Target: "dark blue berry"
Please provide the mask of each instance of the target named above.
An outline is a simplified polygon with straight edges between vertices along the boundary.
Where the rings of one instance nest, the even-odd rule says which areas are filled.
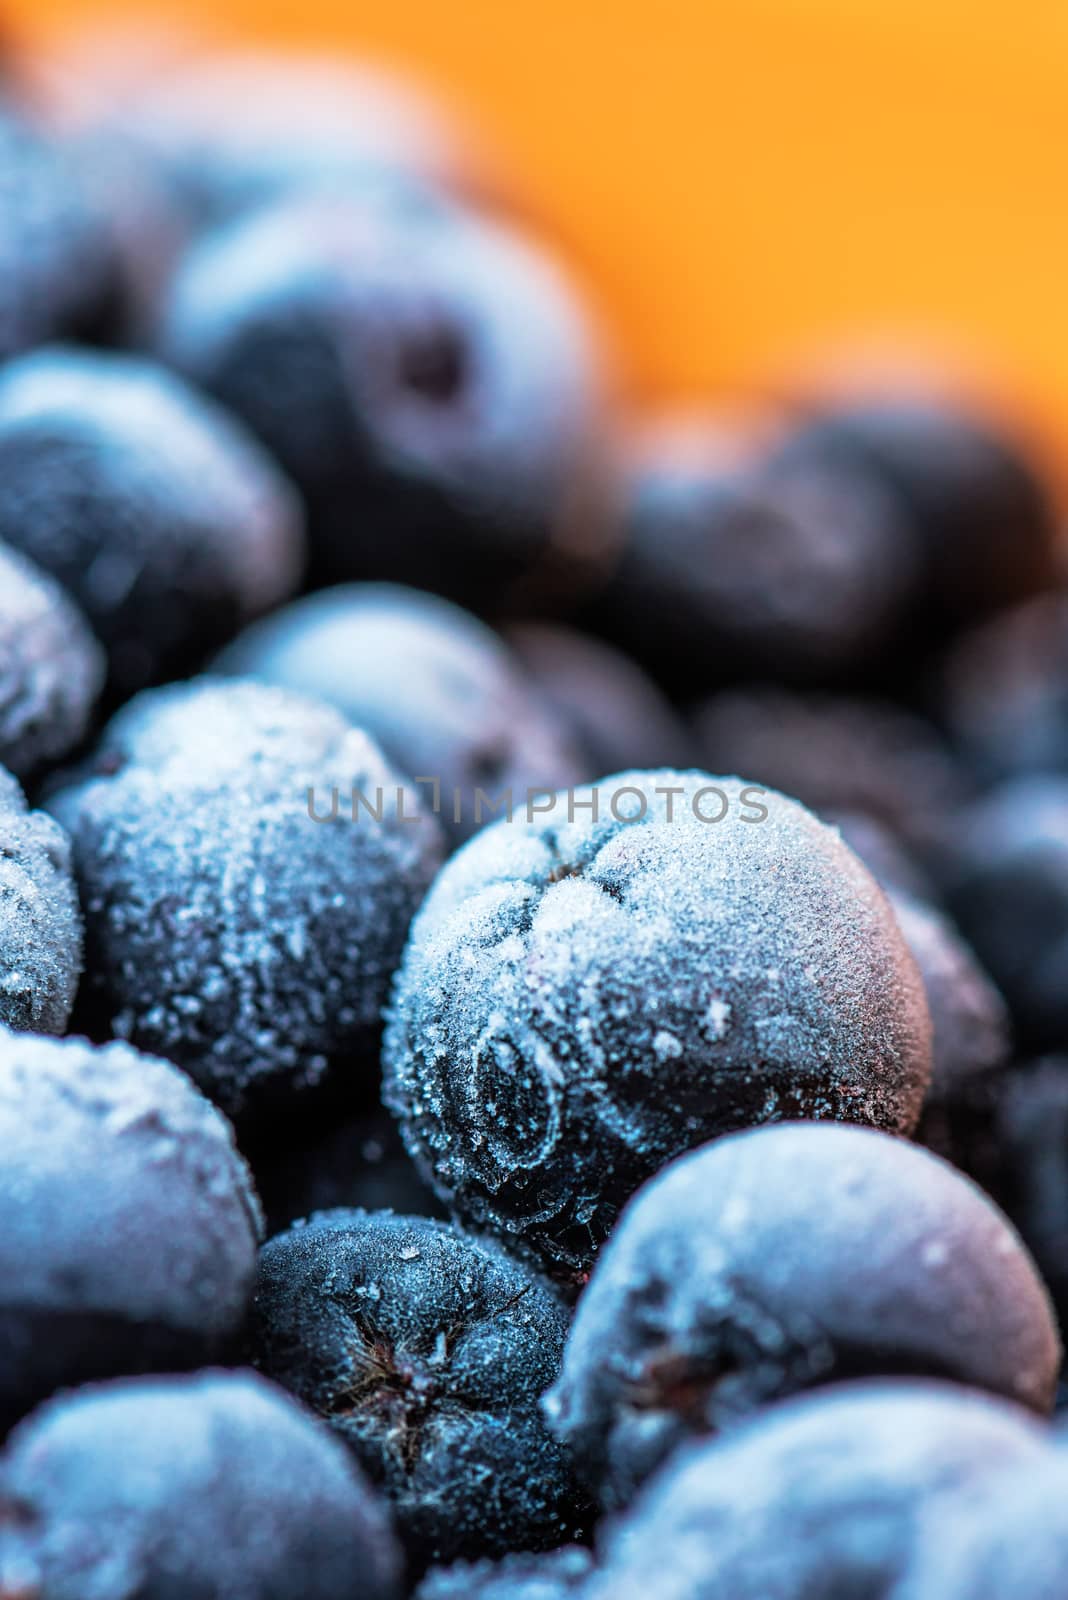
[[[315,566],[320,577],[396,579],[483,607],[523,604],[602,557],[601,409],[597,361],[586,321],[566,281],[549,260],[498,224],[453,212],[411,217],[387,207],[313,198],[282,203],[211,235],[191,251],[173,286],[157,344],[163,357],[231,408],[267,443],[301,489],[309,507]]]
[[[951,1518],[961,1497],[975,1494],[1008,1468],[1046,1470],[1056,1461],[1047,1433],[1014,1406],[951,1386],[893,1380],[846,1385],[770,1408],[722,1439],[686,1453],[653,1480],[627,1516],[607,1525],[600,1561],[582,1595],[588,1600],[795,1600],[895,1600],[919,1543],[921,1523],[929,1516]]]
[[[55,1600],[259,1600],[347,1600],[398,1600],[401,1561],[384,1512],[347,1453],[319,1424],[281,1391],[249,1372],[118,1382],[74,1391],[39,1410],[15,1432],[0,1463],[0,1594]]]
[[[395,988],[384,1056],[386,1097],[421,1168],[459,1217],[512,1235],[562,1271],[586,1271],[628,1196],[669,1159],[719,1133],[786,1116],[835,1117],[905,1132],[914,1125],[930,1071],[929,1020],[918,973],[880,889],[835,833],[782,795],[700,772],[625,773],[556,803],[544,817],[500,821],[471,840],[443,869],[415,923]]]
[[[77,600],[107,651],[112,691],[118,695],[192,669],[251,617],[285,597],[296,585],[302,559],[301,519],[291,491],[273,464],[240,426],[173,377],[143,360],[56,348],[12,361],[0,375],[0,537],[49,572]]]
[[[724,446],[724,429],[710,423],[704,439],[691,423],[656,427],[639,440],[625,472],[622,557],[596,608],[598,625],[689,700],[722,682],[765,676],[781,682],[847,682],[881,664],[893,643],[915,584],[914,560],[897,498],[871,473],[849,463],[829,471],[823,463],[791,460],[772,449]]]
[[[423,1217],[343,1210],[323,1213],[264,1246],[250,1337],[256,1366],[328,1418],[391,1503],[398,1532],[416,1566],[558,1544],[574,1532],[578,1501],[565,1454],[544,1428],[537,1398],[557,1373],[568,1318],[560,1302],[540,1279],[492,1244]]]
[[[559,1381],[546,1400],[548,1416],[604,1503],[618,1507],[668,1454],[691,1437],[727,1426],[747,1411],[792,1392],[857,1376],[917,1375],[946,1378],[1004,1395],[1041,1412],[1051,1410],[1061,1350],[1048,1299],[1033,1264],[1005,1219],[972,1184],[924,1151],[870,1130],[827,1124],[799,1123],[752,1131],[713,1143],[670,1166],[635,1197],[603,1251],[578,1305]]]
[[[116,1033],[179,1064],[227,1109],[236,1112],[289,1102],[335,1067],[353,1093],[376,1080],[381,1011],[409,924],[441,857],[440,831],[368,737],[326,705],[261,684],[205,680],[144,693],[116,716],[82,779],[49,802],[69,824],[86,923],[87,977],[81,1008],[84,1024],[96,1033]]]
[[[0,1431],[59,1387],[113,1375],[190,1367],[228,1354],[244,1317],[253,1282],[260,1217],[250,1179],[224,1119],[177,1069],[116,1042],[96,1050],[80,1038],[60,1041],[0,1030],[0,1361]]]

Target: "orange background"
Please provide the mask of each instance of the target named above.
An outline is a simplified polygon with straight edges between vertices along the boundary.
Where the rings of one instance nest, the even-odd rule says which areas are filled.
[[[830,338],[903,331],[991,361],[1068,441],[1068,3],[1055,0],[742,0],[190,0],[176,15],[218,37],[348,47],[412,69],[470,109],[518,175],[531,206],[569,246],[601,295],[637,383],[647,393],[680,395],[755,383]],[[14,35],[36,47],[123,13],[81,0],[19,0],[9,14]],[[125,14],[144,19],[166,14],[144,6]]]

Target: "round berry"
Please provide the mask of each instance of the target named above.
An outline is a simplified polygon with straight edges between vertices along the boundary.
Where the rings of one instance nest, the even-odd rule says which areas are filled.
[[[459,1563],[432,1571],[416,1591],[415,1600],[566,1600],[567,1596],[580,1594],[592,1569],[592,1557],[588,1550],[580,1546],[566,1546],[548,1553],[511,1555],[498,1562]]]
[[[334,1600],[358,1592],[362,1600],[396,1600],[401,1593],[399,1556],[384,1512],[349,1457],[317,1422],[276,1388],[248,1372],[218,1373],[96,1385],[64,1396],[34,1413],[12,1436],[0,1464],[0,1593],[61,1600],[129,1600],[129,1596],[224,1597],[228,1600],[274,1600],[283,1595],[309,1600]]]
[[[232,409],[266,442],[301,489],[309,508],[314,561],[320,577],[401,580],[483,608],[525,603],[537,587],[551,588],[599,556],[602,537],[601,388],[593,338],[571,288],[548,258],[497,224],[452,211],[413,217],[388,206],[310,198],[270,207],[209,236],[192,249],[176,277],[157,344],[164,358]]]
[[[191,1367],[226,1355],[243,1321],[254,1278],[260,1213],[247,1170],[236,1152],[229,1126],[181,1072],[117,1042],[96,1050],[82,1039],[55,1040],[0,1031],[0,1305],[0,1431],[57,1388],[117,1374]]]
[[[538,1397],[557,1372],[568,1320],[562,1306],[542,1280],[487,1241],[467,1237],[449,1225],[421,1217],[344,1210],[324,1213],[269,1242],[263,1249],[250,1335],[256,1365],[328,1419],[390,1501],[399,1534],[414,1565],[556,1545],[573,1531],[578,1501],[565,1454],[550,1436],[539,1413]]]
[[[51,348],[9,363],[0,376],[0,539],[22,551],[56,579],[79,604],[107,651],[112,692],[119,695],[191,669],[250,617],[283,599],[296,585],[302,558],[300,515],[291,490],[273,464],[237,423],[153,364],[131,357]]]
[[[715,1142],[671,1165],[634,1198],[603,1251],[578,1304],[559,1381],[547,1399],[549,1419],[605,1505],[621,1506],[664,1457],[694,1435],[716,1431],[771,1400],[816,1385],[859,1376],[926,1375],[990,1390],[1041,1412],[1051,1410],[1061,1351],[1049,1301],[1036,1270],[1006,1220],[971,1183],[928,1153],[871,1130],[831,1124],[796,1123],[758,1129]]]
[[[442,854],[438,827],[365,735],[320,703],[257,683],[199,680],[138,696],[114,719],[81,780],[52,797],[51,806],[68,824],[86,921],[87,957],[81,1019],[92,1033],[117,1034],[184,1067],[212,1098],[234,1113],[288,1103],[335,1066],[352,1092],[376,1078],[381,1011],[410,921]]]
[[[628,1196],[669,1159],[719,1133],[786,1116],[834,1117],[906,1132],[915,1124],[930,1071],[930,1027],[921,981],[881,890],[835,832],[780,794],[698,772],[624,773],[589,790],[549,798],[540,815],[500,821],[473,838],[444,868],[416,921],[396,983],[385,1045],[386,1098],[418,1163],[459,1217],[512,1235],[562,1270],[586,1270]]]
[[[1008,1467],[1044,1469],[1056,1459],[1045,1432],[1012,1405],[949,1386],[898,1380],[848,1385],[774,1406],[719,1440],[681,1456],[649,1485],[628,1516],[608,1525],[601,1562],[583,1592],[583,1600],[696,1600],[808,1600],[832,1595],[888,1600],[914,1557],[922,1517],[955,1515],[955,1498],[978,1489]]]

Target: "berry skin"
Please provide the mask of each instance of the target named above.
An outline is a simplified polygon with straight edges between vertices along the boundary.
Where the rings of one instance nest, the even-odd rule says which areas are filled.
[[[754,1130],[706,1146],[667,1168],[633,1199],[601,1256],[578,1304],[559,1381],[546,1399],[549,1419],[605,1505],[617,1509],[668,1455],[693,1436],[715,1431],[765,1403],[800,1390],[857,1376],[925,1375],[987,1389],[1042,1412],[1051,1410],[1061,1350],[1049,1303],[1034,1266],[1005,1219],[972,1184],[926,1152],[868,1129],[797,1122]]]
[[[792,461],[774,438],[755,450],[750,439],[735,440],[728,429],[710,424],[702,438],[692,424],[656,425],[637,439],[625,471],[621,559],[597,606],[598,626],[686,699],[726,682],[767,676],[784,683],[850,682],[881,664],[898,631],[915,582],[914,560],[898,500],[873,474],[854,464],[828,471],[820,462]]]
[[[84,736],[103,677],[103,655],[78,611],[51,579],[15,551],[0,546],[0,763],[22,781],[67,755]]]
[[[395,985],[384,1050],[385,1096],[420,1167],[458,1217],[511,1236],[561,1273],[584,1273],[628,1197],[666,1161],[713,1136],[763,1121],[802,1116],[842,1118],[907,1133],[915,1123],[931,1069],[929,1023],[921,982],[881,890],[835,833],[784,796],[701,772],[624,773],[574,797],[573,822],[563,795],[545,817],[498,822],[475,837],[444,867],[416,920]],[[598,821],[585,808],[596,792]]]
[[[81,915],[71,865],[70,841],[64,831],[49,815],[28,811],[21,788],[10,774],[0,767],[0,1026],[49,1034],[63,1034],[69,1020],[82,970],[83,936]]]
[[[429,1573],[416,1592],[414,1600],[563,1600],[580,1594],[592,1568],[592,1558],[589,1551],[579,1546],[567,1546],[545,1554],[507,1556],[500,1562],[459,1563],[449,1568],[438,1568]]]
[[[679,716],[654,682],[629,658],[602,641],[560,625],[525,622],[511,625],[504,634],[532,679],[586,754],[586,781],[594,781],[607,773],[644,767],[651,768],[684,764],[691,752],[692,741]]]
[[[1045,1431],[1012,1405],[945,1384],[890,1380],[846,1385],[771,1407],[727,1435],[682,1455],[650,1483],[627,1516],[608,1524],[597,1568],[581,1596],[586,1600],[784,1600],[897,1600],[897,1585],[913,1560],[922,1516],[954,1516],[959,1496],[974,1494],[1007,1468],[1044,1470],[1057,1459]]]
[[[941,639],[947,627],[970,622],[1051,586],[1057,579],[1058,518],[1050,493],[1024,447],[980,413],[918,389],[911,394],[857,395],[840,405],[829,407],[796,428],[784,449],[796,463],[808,462],[833,474],[859,467],[880,480],[899,502],[917,556],[918,582],[912,601],[910,625],[925,624]]]
[[[362,1600],[399,1600],[400,1558],[384,1512],[348,1455],[310,1415],[274,1386],[247,1372],[207,1372],[193,1376],[117,1382],[76,1390],[40,1409],[13,1434],[0,1464],[0,1593],[54,1600],[220,1600],[339,1600],[358,1593]]]
[[[1068,940],[1068,778],[1038,774],[1010,780],[991,790],[953,822],[946,835],[945,892],[949,910],[1008,1003],[1017,1035],[1027,1049],[1058,1049],[1068,1035],[1068,994],[1063,979]]]
[[[0,101],[0,331],[0,361],[54,338],[89,336],[104,322],[112,289],[113,258],[106,219],[100,215],[68,152],[30,125],[9,100]]]
[[[96,1050],[82,1039],[55,1040],[0,1031],[0,1208],[0,1431],[59,1387],[118,1374],[189,1367],[227,1355],[243,1321],[254,1277],[260,1213],[251,1182],[225,1121],[177,1069],[116,1042]]]
[[[427,1218],[345,1210],[322,1213],[264,1246],[249,1336],[256,1366],[327,1418],[392,1504],[396,1528],[414,1566],[558,1544],[573,1531],[578,1504],[566,1457],[543,1425],[537,1398],[557,1373],[568,1318],[561,1304],[541,1280],[494,1245]]]
[[[494,815],[489,808],[507,790],[523,806],[528,788],[557,788],[586,779],[580,746],[525,681],[519,664],[492,630],[446,600],[397,585],[343,585],[299,601],[247,629],[215,662],[215,671],[249,676],[324,699],[374,738],[390,761],[411,778],[422,778],[424,799],[434,804],[433,781],[440,786],[438,818],[457,845]]]
[[[300,515],[291,490],[258,445],[216,407],[146,360],[55,348],[12,361],[0,375],[0,537],[51,574],[77,601],[107,651],[111,691],[116,697],[192,669],[251,616],[283,599],[295,587],[303,558]]]
[[[79,1007],[82,1024],[95,1034],[116,1034],[182,1065],[212,1098],[233,1114],[286,1105],[336,1067],[352,1095],[375,1076],[381,1011],[411,918],[441,858],[440,832],[368,738],[329,707],[262,684],[204,679],[140,695],[113,720],[82,780],[53,796],[49,805],[68,823],[86,923],[87,980]]]
[[[923,1522],[917,1553],[907,1580],[894,1594],[894,1600],[1056,1600],[1068,1590],[1068,1533],[1064,1517],[1065,1497],[1068,1493],[1068,1467],[1061,1438],[1061,1448],[1049,1459],[1004,1469],[945,1519],[932,1515]]]
[[[514,607],[563,581],[571,588],[586,564],[600,559],[604,533],[600,379],[594,341],[571,289],[551,262],[500,225],[452,211],[414,217],[390,207],[311,198],[283,203],[210,235],[190,251],[162,316],[158,344],[162,357],[233,410],[267,444],[300,488],[309,507],[314,567],[319,577],[397,580],[447,595],[479,609]]]

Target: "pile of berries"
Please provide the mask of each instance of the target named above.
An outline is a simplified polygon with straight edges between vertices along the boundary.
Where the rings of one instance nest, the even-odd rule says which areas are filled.
[[[1068,1593],[1068,1444],[1056,1420],[1068,1299],[1068,591],[1050,483],[1001,416],[934,379],[802,385],[754,409],[633,419],[584,298],[455,134],[416,99],[361,68],[237,58],[177,69],[78,117],[30,106],[9,69],[0,111],[0,981],[0,1600],[1053,1600]]]

